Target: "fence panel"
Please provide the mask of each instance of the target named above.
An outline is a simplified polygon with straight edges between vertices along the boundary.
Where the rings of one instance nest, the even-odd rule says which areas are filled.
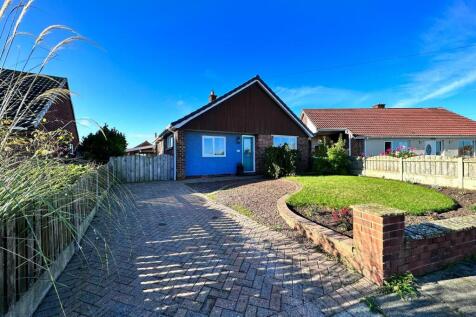
[[[405,159],[401,159],[387,156],[375,156],[377,157],[359,158],[352,160],[352,171],[357,174],[374,177],[380,177],[430,185],[453,187],[467,189],[476,190],[476,158],[456,158],[440,156],[418,156]]]
[[[26,211],[13,218],[0,222],[0,287],[0,315],[17,316],[31,315],[50,287],[49,274],[44,268],[45,264],[45,258],[48,259],[48,267],[52,270],[51,274],[57,276],[65,267],[69,259],[74,253],[76,244],[82,237],[81,233],[85,231],[98,207],[99,198],[113,185],[111,181],[104,182],[103,179],[114,179],[110,172],[115,170],[110,166],[101,166],[96,172],[83,176],[74,184],[63,192],[54,195],[49,205],[33,205]],[[65,221],[69,221],[75,229],[69,228]]]
[[[174,176],[173,165],[173,155],[141,156],[137,155],[135,156],[130,156],[114,157],[110,159],[109,164],[115,172],[116,177],[123,182],[129,183],[144,182],[149,182],[161,180],[173,180]]]

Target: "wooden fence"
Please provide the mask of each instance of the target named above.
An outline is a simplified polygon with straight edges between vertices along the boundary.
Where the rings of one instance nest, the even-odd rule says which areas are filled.
[[[111,158],[109,162],[112,166],[117,174],[117,177],[122,181],[127,183],[144,182],[167,180],[174,180],[174,173],[173,156],[163,154],[165,155],[147,156],[140,156],[142,155],[115,157]]]
[[[114,178],[112,166],[108,164],[100,167],[97,171],[82,177],[68,189],[56,195],[51,206],[32,207],[32,211],[15,219],[0,223],[0,316],[30,316],[35,310],[52,285],[51,279],[56,279],[62,271],[74,253],[77,245],[83,236],[98,207],[103,194],[109,190]],[[45,270],[46,265],[50,270]],[[50,212],[53,208],[56,212]]]
[[[430,185],[453,187],[458,188],[476,190],[476,159],[472,158],[456,158],[440,156],[418,156],[405,159],[386,156],[374,156],[376,157],[358,158],[353,159],[352,166],[354,173],[367,176],[387,178]]]

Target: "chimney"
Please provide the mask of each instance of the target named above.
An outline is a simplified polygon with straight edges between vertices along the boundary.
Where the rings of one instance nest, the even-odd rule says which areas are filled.
[[[217,96],[215,94],[213,90],[211,90],[209,97],[209,102],[212,102],[216,100]]]
[[[379,103],[380,104],[373,105],[372,108],[375,109],[385,109],[385,104]]]

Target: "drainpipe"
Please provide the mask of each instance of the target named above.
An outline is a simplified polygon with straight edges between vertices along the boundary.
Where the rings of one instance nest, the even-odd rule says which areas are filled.
[[[174,153],[173,157],[174,157],[173,165],[174,169],[174,174],[173,178],[175,182],[177,179],[177,175],[176,164],[177,161],[176,156],[177,153],[176,148],[176,142],[177,144],[175,137],[174,131],[171,130],[171,128],[167,128],[167,130],[171,132],[173,136],[174,143],[173,145]]]
[[[349,157],[352,156],[351,151],[351,137],[352,136],[348,135],[349,145],[349,150],[348,148],[349,152]]]

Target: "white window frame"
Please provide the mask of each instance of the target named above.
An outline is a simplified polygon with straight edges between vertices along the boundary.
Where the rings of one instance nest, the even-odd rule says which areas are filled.
[[[169,135],[166,139],[166,149],[170,149],[173,148],[174,144],[174,135],[172,134],[173,135]],[[169,141],[170,140],[172,140],[172,144],[170,146]]]
[[[473,150],[473,154],[470,156],[464,156],[464,155],[461,157],[476,157],[476,140],[470,139],[459,139],[458,142],[458,156],[460,156],[459,154],[460,144],[461,140],[463,142],[471,142],[472,144]]]
[[[297,136],[287,135],[272,135],[272,144],[273,142],[272,146],[275,147],[274,142],[274,137],[282,137],[291,138],[295,138],[295,140],[296,148],[294,149],[290,147],[290,149],[295,150],[299,149],[298,148],[298,138]],[[289,144],[288,145],[289,147]]]
[[[226,137],[224,136],[204,135],[202,135],[202,157],[212,157],[217,158],[222,157],[226,157]],[[215,153],[215,139],[223,139],[224,141],[224,154],[222,155],[218,155],[212,154],[212,155],[204,153],[205,145],[205,139],[210,139],[214,140],[212,142],[213,153]]]

